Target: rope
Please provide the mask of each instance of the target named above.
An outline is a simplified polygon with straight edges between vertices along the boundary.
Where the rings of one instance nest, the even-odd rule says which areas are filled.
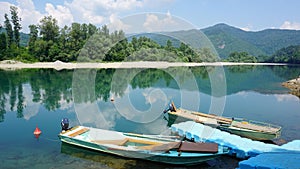
[[[48,138],[41,136],[40,135],[39,139],[42,139],[55,142],[60,142],[60,141],[57,137],[57,139]]]

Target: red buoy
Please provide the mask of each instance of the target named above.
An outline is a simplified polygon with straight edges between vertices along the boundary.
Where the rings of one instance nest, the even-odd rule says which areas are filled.
[[[41,133],[42,133],[40,129],[37,127],[36,128],[33,133],[34,134],[37,139]]]

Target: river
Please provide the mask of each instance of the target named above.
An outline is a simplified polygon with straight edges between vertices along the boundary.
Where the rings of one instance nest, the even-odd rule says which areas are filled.
[[[34,69],[0,70],[0,131],[2,135],[0,141],[1,152],[0,154],[1,168],[120,168],[183,168],[177,166],[170,166],[138,160],[125,159],[105,154],[95,152],[67,145],[61,143],[57,136],[60,131],[60,120],[65,117],[69,119],[72,126],[83,125],[106,129],[147,134],[163,134],[169,132],[168,117],[162,112],[172,100],[177,107],[208,113],[218,114],[228,117],[237,117],[266,122],[282,126],[281,142],[300,139],[299,127],[300,113],[300,102],[298,97],[289,94],[289,90],[281,86],[282,82],[298,77],[300,73],[300,67],[294,66],[228,66],[222,67],[211,66],[207,67],[179,67],[155,69],[137,68],[109,69],[88,69],[72,70]],[[184,168],[236,168],[239,161],[229,157],[222,157],[197,166],[185,167]],[[37,125],[43,131],[39,138],[34,137],[33,132]]]

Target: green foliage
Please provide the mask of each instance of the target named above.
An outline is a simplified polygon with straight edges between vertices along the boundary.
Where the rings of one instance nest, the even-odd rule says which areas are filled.
[[[35,25],[29,25],[30,32],[29,36],[30,35],[29,41],[28,43],[28,47],[29,53],[33,55],[34,53],[34,51],[35,43],[38,38],[38,27]]]
[[[121,61],[148,61],[191,62],[212,62],[219,61],[218,56],[210,42],[215,46],[221,57],[225,58],[229,56],[225,61],[236,62],[272,62],[299,63],[299,53],[297,49],[288,48],[283,51],[278,51],[273,56],[267,55],[279,47],[287,44],[300,43],[299,31],[268,30],[256,32],[247,32],[224,24],[220,24],[203,30],[205,35],[197,30],[180,31],[161,34],[143,34],[126,38],[125,34],[122,30],[111,32],[106,25],[99,28],[92,24],[86,24],[74,23],[70,26],[58,27],[56,19],[51,16],[46,16],[40,20],[39,25],[29,25],[30,32],[28,36],[19,32],[21,28],[20,19],[18,15],[17,7],[10,7],[11,17],[11,21],[6,13],[4,16],[4,34],[0,34],[0,60],[7,59],[14,59],[31,62],[37,61],[46,62],[52,62],[58,60],[66,62],[83,61],[100,61],[104,62]],[[285,40],[280,40],[284,36]]]
[[[52,41],[56,42],[57,38],[59,34],[59,28],[57,24],[57,20],[51,16],[46,16],[41,20],[40,21],[40,25],[38,25],[38,26],[40,30],[40,35],[41,35],[43,40],[48,41]]]
[[[0,39],[1,43],[1,54],[0,59],[16,59],[23,53],[23,49],[20,48],[21,35],[20,31],[22,27],[21,26],[20,22],[21,18],[18,17],[18,13],[17,8],[18,7],[12,6],[10,7],[11,19],[12,20],[9,19],[8,14],[3,15],[5,19],[4,23],[6,36],[1,35]],[[6,44],[4,41],[5,38]],[[13,23],[13,28],[12,26]]]
[[[7,43],[6,39],[6,35],[3,31],[0,35],[0,60],[3,60],[4,59],[6,55]]]
[[[242,62],[251,63],[255,63],[257,62],[257,58],[248,54],[247,52],[234,52],[230,54],[228,58],[223,61],[232,62]]]
[[[6,30],[7,38],[7,44],[8,48],[10,48],[13,42],[13,33],[12,26],[9,19],[7,14],[5,14],[4,17],[5,17],[4,26]]]
[[[14,40],[18,48],[19,46],[20,48],[20,32],[21,28],[22,28],[20,23],[21,19],[21,18],[18,17],[18,14],[17,7],[14,6],[10,6],[10,9],[12,22],[14,26],[13,28]]]
[[[300,45],[296,46],[291,46],[284,48],[283,48],[279,50],[267,60],[268,62],[283,63],[300,64]]]
[[[225,24],[219,24],[202,30],[204,33],[211,41],[215,47],[221,58],[226,58],[230,53],[235,52],[241,52],[245,51],[251,55],[258,57],[259,56],[265,56],[274,54],[278,50],[285,47],[292,45],[296,45],[300,44],[300,31],[292,30],[287,30],[269,29],[261,31],[256,32],[244,31],[240,29],[229,26]]]

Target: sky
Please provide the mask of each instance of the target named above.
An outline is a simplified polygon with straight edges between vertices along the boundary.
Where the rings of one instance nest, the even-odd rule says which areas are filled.
[[[28,32],[28,26],[31,24],[38,24],[41,19],[45,16],[51,15],[56,18],[60,27],[65,25],[70,26],[72,22],[85,23],[90,23],[99,26],[113,22],[121,24],[124,18],[141,14],[145,14],[147,22],[142,25],[149,26],[154,23],[160,25],[174,23],[174,18],[179,18],[179,20],[184,21],[195,28],[200,29],[208,27],[220,23],[224,23],[248,31],[258,31],[266,29],[289,29],[300,30],[300,15],[299,10],[300,4],[300,0],[51,0],[7,0],[5,1],[0,1],[0,24],[3,25],[5,12],[9,14],[9,8],[11,5],[18,7],[19,17],[21,18],[22,32]],[[165,14],[163,18],[156,17],[155,13]]]

